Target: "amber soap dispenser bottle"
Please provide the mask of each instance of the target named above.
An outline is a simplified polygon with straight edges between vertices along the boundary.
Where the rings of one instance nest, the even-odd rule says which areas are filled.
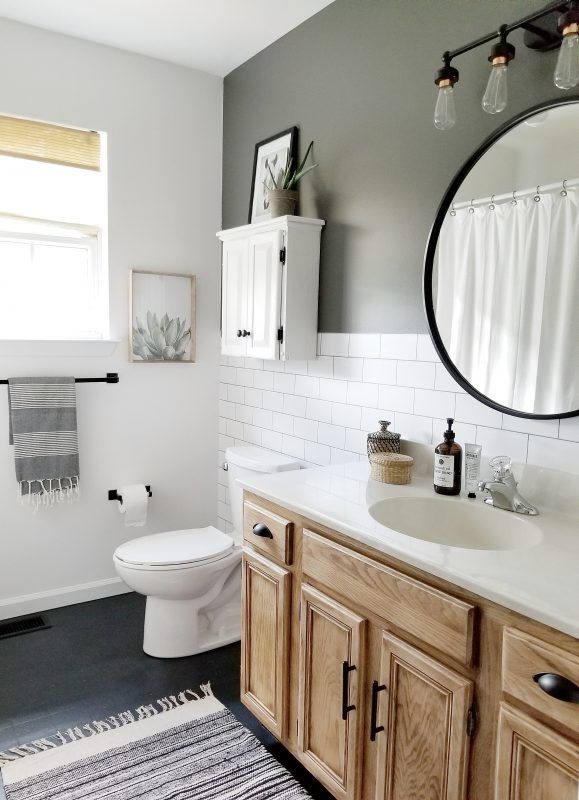
[[[462,458],[462,447],[455,441],[455,433],[452,429],[454,418],[447,418],[448,429],[444,433],[444,441],[435,448],[434,465],[434,488],[435,492],[446,495],[458,495],[461,490]]]

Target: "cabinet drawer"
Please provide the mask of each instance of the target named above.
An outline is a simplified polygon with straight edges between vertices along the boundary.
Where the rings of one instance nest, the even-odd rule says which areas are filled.
[[[469,665],[472,660],[475,607],[407,576],[373,560],[327,540],[312,532],[304,530],[303,547],[303,572],[313,579],[349,598],[355,598],[356,603],[463,664]]]
[[[293,539],[293,523],[248,501],[244,501],[244,540],[258,550],[271,556],[283,563],[288,565],[292,563]]]
[[[534,680],[534,676],[543,673],[550,673],[561,676],[579,686],[579,652],[572,653],[561,649],[513,628],[505,628],[503,635],[502,674],[502,690],[548,716],[555,718],[576,733],[579,729],[579,705],[552,697],[540,688],[539,684]]]

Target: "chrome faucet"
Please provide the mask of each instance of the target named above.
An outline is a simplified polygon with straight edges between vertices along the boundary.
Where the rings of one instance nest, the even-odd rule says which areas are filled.
[[[495,507],[521,514],[538,515],[539,511],[519,494],[517,484],[511,469],[511,458],[504,456],[498,456],[489,462],[493,472],[493,479],[489,481],[481,481],[478,485],[479,491],[486,491],[490,495],[485,498],[484,502]]]

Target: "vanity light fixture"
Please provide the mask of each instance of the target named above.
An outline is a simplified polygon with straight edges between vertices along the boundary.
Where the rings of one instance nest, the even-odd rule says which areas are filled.
[[[564,90],[572,89],[579,84],[579,2],[572,0],[567,11],[559,19],[558,29],[563,37],[554,75],[554,82],[557,87]]]
[[[499,29],[452,51],[446,51],[442,57],[444,65],[438,72],[435,81],[438,88],[434,119],[434,126],[443,131],[453,127],[456,121],[454,86],[458,82],[459,72],[450,64],[456,57],[498,39],[493,46],[488,58],[491,63],[491,70],[482,102],[482,107],[487,114],[498,114],[507,106],[507,79],[508,65],[515,55],[515,47],[507,41],[508,34],[522,28],[525,32],[525,43],[530,49],[544,51],[560,47],[554,78],[555,85],[559,88],[568,90],[579,85],[579,0],[556,1],[512,23],[502,25]]]
[[[507,41],[506,25],[501,28],[501,37],[499,42],[493,45],[488,59],[491,64],[491,69],[486,89],[482,101],[482,109],[489,114],[497,114],[504,110],[507,104],[508,94],[507,75],[509,62],[515,57],[515,47]]]

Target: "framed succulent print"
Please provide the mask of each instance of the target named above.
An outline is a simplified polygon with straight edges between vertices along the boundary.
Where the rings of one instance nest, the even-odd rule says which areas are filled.
[[[130,319],[129,354],[131,362],[141,362],[145,363],[194,362],[196,339],[195,328],[196,276],[191,274],[169,273],[162,273],[140,270],[130,270]]]
[[[293,158],[295,163],[297,148],[298,129],[294,126],[256,144],[255,148],[248,223],[263,221],[270,218],[268,195],[267,189],[271,182],[271,173],[277,178],[283,173],[289,158]]]

